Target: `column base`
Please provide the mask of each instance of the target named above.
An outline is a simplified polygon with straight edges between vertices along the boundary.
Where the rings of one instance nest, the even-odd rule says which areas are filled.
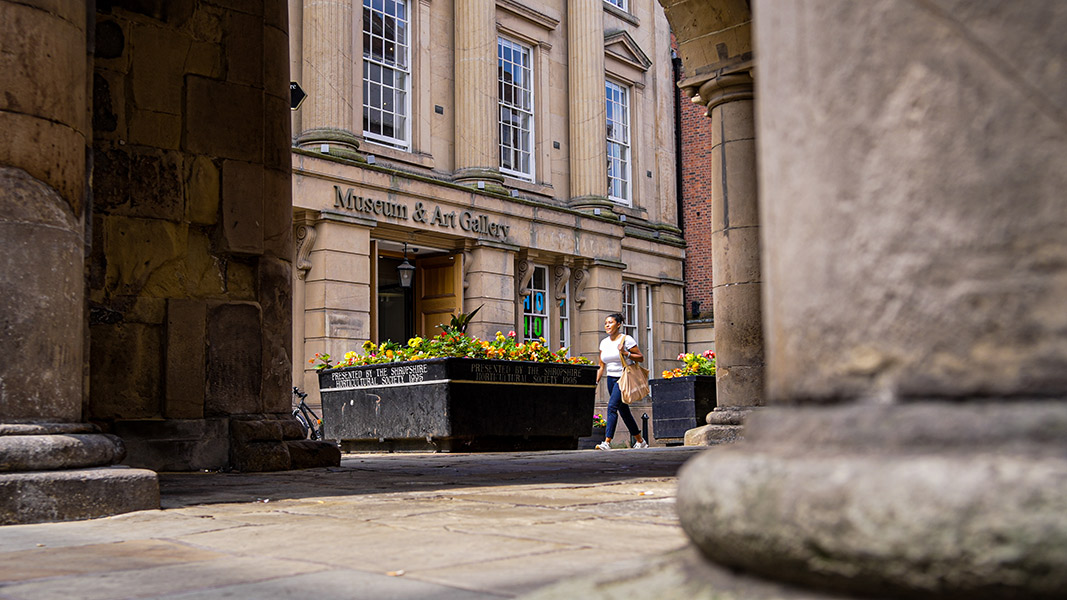
[[[613,209],[617,205],[605,196],[593,195],[588,196],[580,196],[571,198],[568,203],[571,208],[594,214],[601,214],[614,217]],[[602,211],[599,213],[595,212],[598,210]]]
[[[358,151],[360,144],[360,139],[352,133],[346,130],[331,128],[316,128],[303,131],[296,140],[296,145],[300,148],[352,160],[365,161],[364,157]]]
[[[498,170],[486,167],[470,167],[456,170],[453,175],[453,181],[458,184],[494,193],[503,194],[507,194],[507,189],[503,186],[504,177]]]
[[[1001,403],[923,403],[889,406],[837,406],[828,408],[762,409],[747,420],[744,442],[699,456],[684,467],[679,478],[678,509],[682,527],[709,560],[767,578],[825,590],[883,597],[955,598],[1050,598],[1067,596],[1067,486],[1067,406],[1061,402],[1024,402],[1012,399]]]
[[[96,426],[88,423],[0,423],[0,525],[89,519],[134,511],[159,508],[159,491],[157,475],[152,471],[112,465],[123,460],[126,450],[122,440],[114,435],[100,433]]]
[[[684,445],[689,446],[706,446],[737,442],[743,439],[743,427],[744,421],[757,407],[716,407],[706,417],[707,425],[688,430],[685,434]]]
[[[0,473],[0,525],[21,524],[89,519],[135,511],[160,509],[160,498],[157,474],[152,471],[119,466],[71,470]]]

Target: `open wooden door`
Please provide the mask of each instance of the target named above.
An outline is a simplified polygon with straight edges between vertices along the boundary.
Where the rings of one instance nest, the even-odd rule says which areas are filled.
[[[463,255],[459,253],[451,255],[425,258],[416,260],[417,295],[415,305],[416,315],[415,329],[417,335],[425,337],[440,333],[439,324],[448,325],[452,314],[460,314],[463,310]]]

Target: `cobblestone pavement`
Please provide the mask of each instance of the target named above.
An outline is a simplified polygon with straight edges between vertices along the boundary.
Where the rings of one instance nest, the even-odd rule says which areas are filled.
[[[241,598],[493,599],[517,597],[582,574],[601,573],[610,565],[638,564],[687,545],[674,513],[675,474],[683,462],[706,448],[678,448],[637,450],[472,454],[346,454],[339,468],[260,474],[185,473],[160,474],[163,509],[87,521],[0,527],[0,599]]]

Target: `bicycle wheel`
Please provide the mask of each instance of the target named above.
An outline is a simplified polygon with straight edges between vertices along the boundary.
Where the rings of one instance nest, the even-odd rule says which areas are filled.
[[[305,440],[308,436],[309,432],[313,431],[311,425],[301,411],[297,409],[293,410],[294,417],[300,425],[303,431]]]

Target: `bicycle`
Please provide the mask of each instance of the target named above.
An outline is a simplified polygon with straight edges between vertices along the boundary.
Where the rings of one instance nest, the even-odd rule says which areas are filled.
[[[293,394],[299,398],[299,402],[296,408],[293,409],[292,413],[294,417],[298,422],[305,433],[305,437],[314,440],[324,440],[322,420],[304,401],[308,395],[297,387],[293,387]]]

